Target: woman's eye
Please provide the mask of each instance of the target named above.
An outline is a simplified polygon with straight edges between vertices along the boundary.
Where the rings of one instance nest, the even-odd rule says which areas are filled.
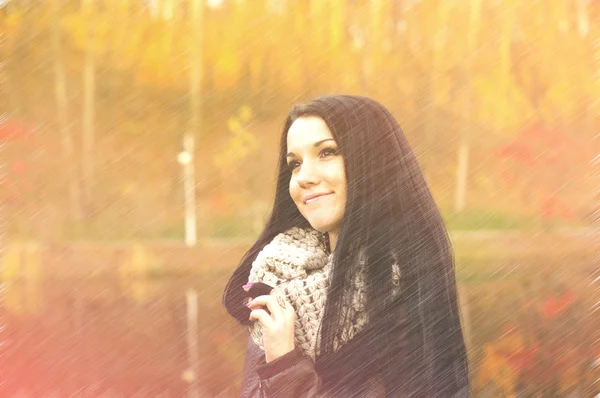
[[[294,170],[297,167],[299,162],[297,161],[292,161],[288,163],[288,167],[290,170]]]
[[[321,151],[321,155],[325,156],[328,155],[337,155],[338,153],[337,149],[331,148],[326,148]]]
[[[337,149],[333,148],[325,148],[319,152],[320,157],[333,156],[337,155],[339,153]],[[289,169],[289,170],[293,171],[294,170],[299,166],[301,162],[296,160],[292,161],[290,161],[287,165]]]

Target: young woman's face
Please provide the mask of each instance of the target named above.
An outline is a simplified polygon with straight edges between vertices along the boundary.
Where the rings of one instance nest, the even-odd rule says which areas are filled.
[[[290,127],[287,136],[287,163],[291,173],[289,192],[300,212],[307,220],[313,228],[321,232],[338,233],[344,212],[346,201],[346,181],[344,165],[344,161],[337,144],[323,119],[313,116],[297,118]]]

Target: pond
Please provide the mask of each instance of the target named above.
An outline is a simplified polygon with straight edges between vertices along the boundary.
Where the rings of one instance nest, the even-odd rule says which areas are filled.
[[[54,245],[20,244],[4,250],[2,274],[3,291],[1,308],[3,357],[4,363],[0,396],[41,397],[85,396],[92,397],[180,397],[189,395],[230,397],[238,396],[248,332],[232,321],[221,306],[221,294],[227,279],[244,250],[244,244],[200,249],[155,245]],[[591,311],[596,296],[591,285],[591,252],[565,250],[560,257],[547,251],[547,255],[503,257],[461,256],[462,249],[458,248],[457,268],[463,325],[469,353],[471,386],[474,396],[593,396],[599,392],[592,382],[600,377],[595,362],[600,356],[600,348],[594,334],[600,327]]]

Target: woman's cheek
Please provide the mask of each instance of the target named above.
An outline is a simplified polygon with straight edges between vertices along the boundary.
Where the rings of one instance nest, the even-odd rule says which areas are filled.
[[[292,199],[296,204],[298,207],[300,204],[300,195],[298,187],[293,178],[290,182],[289,191],[290,196]]]

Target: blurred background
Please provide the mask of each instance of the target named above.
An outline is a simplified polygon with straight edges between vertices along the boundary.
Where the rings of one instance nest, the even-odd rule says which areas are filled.
[[[248,332],[227,316],[219,300],[227,280],[262,229],[273,201],[280,130],[291,106],[321,95],[343,93],[373,97],[390,109],[407,135],[447,224],[454,247],[463,325],[469,354],[472,395],[478,397],[590,397],[600,393],[598,232],[600,53],[600,2],[593,0],[121,0],[1,0],[0,5],[0,197],[2,236],[0,244],[2,380],[0,396],[39,397],[130,397],[238,397]]]

